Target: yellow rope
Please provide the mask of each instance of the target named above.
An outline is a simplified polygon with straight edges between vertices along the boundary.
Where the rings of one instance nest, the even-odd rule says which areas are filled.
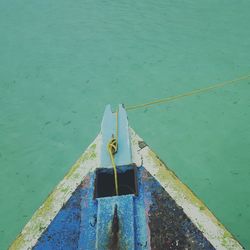
[[[115,188],[116,195],[119,195],[118,182],[117,172],[116,165],[114,159],[114,154],[117,153],[118,149],[118,111],[117,109],[116,116],[116,138],[112,137],[108,144],[107,143],[107,148],[109,153],[112,165],[114,170],[114,174]]]
[[[238,83],[240,81],[250,78],[250,75],[246,75],[235,79],[217,83],[217,84],[212,85],[204,88],[198,89],[185,93],[174,96],[156,100],[154,101],[149,102],[135,105],[126,107],[127,112],[128,111],[146,107],[158,104],[170,102],[175,100],[189,96],[191,96],[202,93],[206,92],[219,88],[221,88],[227,85],[232,84]],[[111,161],[114,171],[115,189],[116,195],[119,195],[118,184],[117,170],[114,158],[115,153],[117,153],[118,149],[118,109],[116,112],[116,137],[113,136],[107,145],[107,147],[110,157]]]
[[[242,76],[238,78],[235,79],[222,82],[204,88],[198,89],[185,93],[174,96],[169,97],[145,103],[134,105],[126,107],[127,112],[128,111],[146,107],[158,104],[165,103],[173,101],[177,99],[183,98],[189,96],[195,95],[201,93],[207,92],[218,88],[221,88],[229,84],[234,84],[239,82],[240,81],[250,78],[250,75],[245,75],[247,76]]]

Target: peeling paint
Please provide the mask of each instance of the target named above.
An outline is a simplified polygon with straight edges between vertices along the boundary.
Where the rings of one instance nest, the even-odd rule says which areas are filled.
[[[35,213],[12,244],[9,249],[12,250],[17,250],[21,249],[25,250],[30,249],[34,246],[41,234],[47,227],[51,221],[56,215],[61,208],[67,201],[80,183],[89,172],[94,170],[99,164],[100,144],[101,139],[101,135],[99,134],[91,145],[87,149],[75,164],[71,168],[64,178],[49,196],[43,204]]]
[[[150,150],[148,146],[145,146],[139,143],[143,141],[140,137],[136,135],[134,131],[130,129],[133,162],[140,166],[142,162],[146,170],[157,179],[160,184],[182,209],[191,220],[216,249],[234,250],[243,249],[241,246],[209,210],[202,201],[200,201],[190,189],[180,181],[176,175],[160,160],[154,152]],[[95,140],[80,158],[73,166],[68,173],[33,216],[21,233],[13,243],[9,249],[13,250],[24,249],[32,249],[40,236],[48,226],[51,221],[66,202],[67,202],[71,195],[82,182],[87,174],[94,171],[99,165],[100,153],[101,135],[99,134]],[[148,205],[147,215],[149,213],[150,203]],[[143,245],[150,243],[150,238]]]
[[[226,229],[211,212],[205,205],[202,201],[198,199],[196,195],[184,184],[180,181],[176,175],[164,164],[154,152],[147,147],[141,150],[139,150],[138,142],[142,140],[134,131],[131,127],[130,129],[130,133],[132,145],[132,156],[134,160],[138,162],[138,159],[142,158],[143,160],[144,166],[150,173],[153,176],[159,181],[164,188],[184,211],[191,219],[196,226],[202,231],[205,236],[213,245],[216,249],[235,250],[239,250],[243,249],[243,248]]]

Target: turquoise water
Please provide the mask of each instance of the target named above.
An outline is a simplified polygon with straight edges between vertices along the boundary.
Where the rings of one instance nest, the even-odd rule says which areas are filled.
[[[139,1],[124,0],[112,1],[104,0],[84,1],[34,1],[0,0],[0,7],[0,208],[0,249],[6,249],[30,218],[34,212],[63,177],[69,168],[98,133],[105,104],[110,103],[115,106],[119,103],[132,104],[178,94],[216,82],[230,79],[250,73],[250,28],[249,1],[178,1],[160,0],[156,2],[151,0]],[[130,124],[191,189],[200,197],[222,222],[246,248],[250,248],[249,226],[250,222],[250,171],[249,167],[250,157],[250,116],[249,81],[194,97],[190,97],[165,105],[136,111],[129,113]]]

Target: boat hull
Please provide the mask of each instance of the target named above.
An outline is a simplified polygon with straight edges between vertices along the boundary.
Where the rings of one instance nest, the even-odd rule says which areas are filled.
[[[137,191],[124,196],[124,200],[121,195],[118,202],[115,197],[105,204],[110,207],[101,217],[97,207],[102,204],[103,197],[95,197],[95,180],[97,167],[100,166],[101,134],[98,136],[44,203],[37,211],[9,249],[111,249],[111,244],[115,239],[117,249],[231,249],[235,250],[243,248],[198,198],[176,176],[157,156],[137,134],[130,128],[131,149],[133,161],[136,165],[137,185]],[[98,224],[101,219],[105,223],[105,213],[110,222],[106,224],[108,232],[103,239],[98,233]],[[126,228],[130,228],[128,234],[119,234],[126,217],[122,213],[125,202],[127,207],[127,220],[131,222]],[[128,247],[132,237],[133,248]],[[121,220],[114,222],[115,215]],[[134,226],[132,230],[129,226],[132,222]],[[98,245],[100,241],[103,245]]]

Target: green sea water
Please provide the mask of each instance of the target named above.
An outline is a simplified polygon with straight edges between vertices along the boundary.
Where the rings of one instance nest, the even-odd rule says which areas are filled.
[[[106,0],[44,1],[30,0],[0,0],[0,249],[6,249],[48,195],[98,133],[105,104],[111,103],[114,107],[119,103],[134,104],[178,94],[250,73],[250,1],[220,0],[200,1],[146,0],[142,1],[120,0],[114,1]],[[135,111],[129,113],[130,124],[137,132],[180,178],[185,183],[200,197],[218,218],[246,248],[250,248],[250,80],[245,80],[238,84],[200,95],[185,98],[169,104]]]

